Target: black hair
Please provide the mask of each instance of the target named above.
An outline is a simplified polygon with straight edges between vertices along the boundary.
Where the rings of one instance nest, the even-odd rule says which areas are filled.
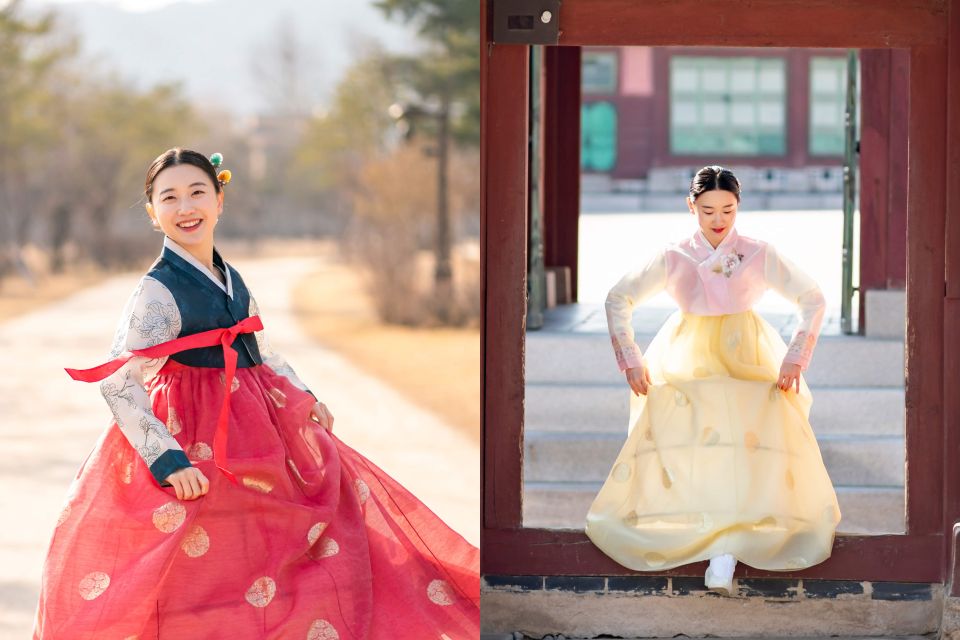
[[[731,171],[718,165],[710,165],[699,170],[692,179],[690,189],[690,195],[695,201],[698,196],[707,191],[718,190],[725,190],[734,194],[739,203],[741,186],[739,181]]]
[[[152,198],[153,183],[160,172],[169,167],[184,164],[188,164],[198,167],[208,175],[217,194],[221,192],[222,186],[217,177],[216,169],[207,157],[193,150],[176,147],[166,151],[157,157],[151,164],[146,174],[144,194],[149,202]]]

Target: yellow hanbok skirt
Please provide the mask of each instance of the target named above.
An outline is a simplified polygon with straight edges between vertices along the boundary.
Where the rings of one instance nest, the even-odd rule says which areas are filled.
[[[645,397],[631,393],[631,413],[627,439],[587,515],[586,534],[598,548],[620,564],[638,571],[663,570],[729,553],[752,568],[776,571],[800,570],[822,562],[831,555],[836,528],[841,518],[838,501],[808,418],[813,397],[802,377],[799,390],[782,391],[775,386],[787,347],[777,331],[753,310],[728,315],[704,316],[675,312],[660,330],[644,354],[653,381]]]

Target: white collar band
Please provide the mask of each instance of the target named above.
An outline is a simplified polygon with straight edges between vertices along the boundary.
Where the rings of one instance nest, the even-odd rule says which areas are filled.
[[[184,248],[169,237],[165,235],[164,239],[163,246],[171,250],[207,277],[214,283],[232,299],[233,298],[232,279],[230,274],[230,270],[225,260],[223,262],[226,281],[226,286],[221,282],[219,278]],[[214,246],[214,255],[218,254]]]

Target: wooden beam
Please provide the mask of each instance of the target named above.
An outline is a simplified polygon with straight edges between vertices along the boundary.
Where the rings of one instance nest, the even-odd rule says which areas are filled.
[[[944,348],[943,379],[941,392],[944,399],[943,416],[944,439],[943,450],[943,528],[946,538],[945,556],[951,560],[948,566],[949,595],[960,598],[960,530],[955,530],[955,526],[960,520],[960,465],[955,457],[960,450],[960,394],[956,393],[960,385],[960,214],[960,108],[960,0],[952,0],[950,9],[948,25],[950,35],[947,60],[946,180],[945,259],[945,289],[943,342]]]
[[[631,570],[618,564],[602,553],[581,531],[537,529],[483,531],[484,574],[503,575],[623,575],[702,576],[707,566],[706,561],[662,571],[643,573]],[[942,535],[845,535],[837,534],[831,558],[804,571],[762,571],[741,563],[737,570],[737,577],[767,577],[790,578],[815,577],[819,579],[890,581],[936,583],[942,581],[943,565],[939,554],[929,550],[943,546]]]
[[[946,46],[911,48],[910,73],[910,105],[908,143],[907,291],[906,372],[905,400],[907,409],[905,430],[907,511],[906,516],[906,533],[922,535],[943,532],[942,480],[944,438],[942,404],[943,400],[944,268],[946,129]]]
[[[931,0],[908,2],[894,0],[664,0],[563,0],[560,13],[560,45],[594,45],[699,46],[884,48],[943,44],[946,40],[947,0]]]
[[[578,249],[580,202],[580,173],[581,51],[579,47],[546,47],[544,56],[543,101],[543,196],[545,264],[549,267],[565,266],[570,268],[572,300],[577,300]]]
[[[524,46],[497,46],[488,44],[488,21],[484,12],[482,21],[481,98],[481,297],[482,454],[483,524],[488,527],[505,528],[519,527],[521,523],[524,369],[523,360],[525,325],[528,167],[527,153],[528,119],[529,48]],[[485,1],[481,10],[486,12],[488,7]]]

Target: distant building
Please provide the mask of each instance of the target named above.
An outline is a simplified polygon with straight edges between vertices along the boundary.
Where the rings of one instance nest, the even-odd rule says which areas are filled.
[[[693,172],[705,164],[716,163],[732,167],[757,192],[766,194],[767,206],[841,207],[847,63],[845,49],[763,48],[615,47],[585,47],[582,54],[581,161],[584,191],[650,193],[645,204],[656,207],[657,193],[670,194],[685,191]]]

